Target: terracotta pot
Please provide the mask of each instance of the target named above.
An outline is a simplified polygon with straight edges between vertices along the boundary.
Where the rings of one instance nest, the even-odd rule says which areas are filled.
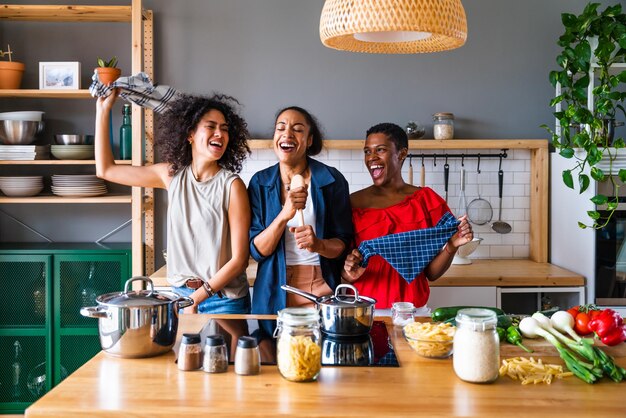
[[[119,78],[121,74],[121,69],[117,68],[107,67],[97,67],[96,70],[98,74],[99,79],[103,84],[108,85]]]
[[[19,89],[24,71],[26,66],[22,63],[13,61],[0,61],[0,89]]]

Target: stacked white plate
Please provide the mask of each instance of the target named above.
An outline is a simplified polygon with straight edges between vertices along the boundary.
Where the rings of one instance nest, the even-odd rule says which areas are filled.
[[[107,193],[107,188],[103,181],[94,175],[52,175],[52,193],[59,196],[81,196],[85,197],[90,196],[98,196]]]
[[[33,160],[48,159],[50,147],[49,145],[0,145],[0,160]]]
[[[94,159],[94,145],[51,145],[51,151],[52,155],[58,159],[65,160],[75,160]]]
[[[43,176],[14,176],[12,177],[0,177],[0,189],[6,196],[15,197],[24,197],[37,195],[39,193],[43,190]]]

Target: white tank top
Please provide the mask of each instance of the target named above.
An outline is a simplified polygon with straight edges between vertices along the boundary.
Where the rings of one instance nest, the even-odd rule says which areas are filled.
[[[286,265],[319,265],[319,255],[314,252],[310,252],[305,249],[299,249],[296,244],[295,237],[293,233],[289,231],[290,227],[299,227],[299,216],[297,212],[296,214],[292,219],[288,221],[285,231],[285,251]],[[309,192],[303,211],[305,225],[312,225],[314,233],[315,231],[316,218],[311,196]]]
[[[168,261],[168,282],[173,286],[180,287],[191,277],[199,277],[206,281],[215,275],[220,268],[232,258],[228,211],[231,186],[237,175],[223,168],[210,179],[200,182],[195,179],[189,166],[174,175],[168,189],[167,247]],[[249,288],[245,273],[229,281],[222,291],[228,298],[235,299],[245,296],[248,292]]]

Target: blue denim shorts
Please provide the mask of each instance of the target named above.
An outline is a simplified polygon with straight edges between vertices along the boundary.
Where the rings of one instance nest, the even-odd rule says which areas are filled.
[[[220,298],[217,294],[205,300],[198,305],[198,313],[209,314],[249,314],[251,311],[251,300],[249,292],[246,296],[238,299],[230,299],[226,297]],[[181,287],[172,287],[172,291],[180,296],[190,296],[195,290],[183,286]]]

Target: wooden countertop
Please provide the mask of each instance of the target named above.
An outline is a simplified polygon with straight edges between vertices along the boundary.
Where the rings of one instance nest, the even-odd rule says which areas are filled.
[[[549,263],[539,263],[525,259],[474,259],[471,265],[452,265],[448,271],[438,280],[430,283],[430,287],[467,286],[525,287],[533,287],[548,286],[552,287],[569,286],[585,286],[585,277]],[[167,267],[163,266],[151,276],[155,286],[169,286],[167,282]],[[257,264],[252,259],[247,270],[248,281],[252,287],[256,276]]]
[[[550,385],[523,385],[506,377],[500,378],[493,384],[472,384],[461,381],[454,373],[451,359],[435,360],[422,358],[412,351],[397,328],[388,326],[401,367],[323,367],[317,382],[305,383],[288,382],[280,376],[276,366],[262,366],[260,376],[238,376],[231,365],[225,374],[209,374],[202,371],[182,372],[175,365],[173,352],[149,359],[119,359],[100,353],[26,410],[26,418],[49,417],[229,417],[257,417],[282,415],[300,417],[386,417],[444,416],[525,417],[531,415],[569,418],[574,414],[607,418],[626,416],[626,406],[623,402],[625,383],[617,384],[605,378],[593,385],[585,383],[574,377],[556,380]],[[182,315],[178,332],[198,332],[212,315]],[[502,346],[510,356],[521,355],[522,351],[514,346]],[[559,358],[545,356],[544,361],[562,364]],[[626,358],[621,357],[616,360],[622,367],[626,365]]]

